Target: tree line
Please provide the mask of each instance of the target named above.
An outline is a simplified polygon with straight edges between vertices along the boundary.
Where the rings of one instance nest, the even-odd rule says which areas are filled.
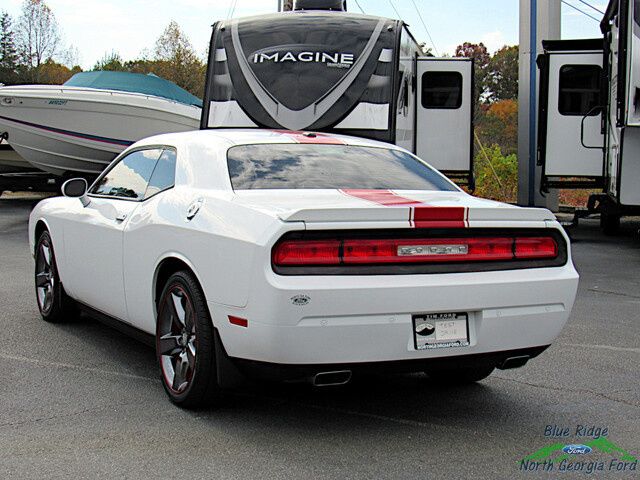
[[[6,12],[0,13],[0,84],[8,85],[23,84],[61,84],[83,69],[77,65],[77,54],[74,48],[65,48],[62,41],[61,29],[53,12],[44,0],[24,0],[19,17],[15,20]],[[137,59],[124,61],[116,51],[108,53],[93,66],[92,70],[112,70],[146,74],[152,73],[175,83],[191,93],[201,98],[204,90],[206,66],[176,22],[171,21],[156,41],[151,54],[143,53]]]

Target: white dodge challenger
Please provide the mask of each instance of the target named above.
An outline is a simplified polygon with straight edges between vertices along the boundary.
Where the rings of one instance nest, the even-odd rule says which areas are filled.
[[[63,187],[64,196],[41,201],[30,215],[29,238],[34,257],[37,303],[44,320],[57,323],[82,310],[154,342],[163,384],[172,402],[188,408],[210,403],[221,391],[248,376],[284,380],[311,380],[316,386],[347,383],[354,371],[426,372],[435,381],[460,383],[482,380],[496,368],[518,368],[547,348],[558,335],[570,314],[578,283],[566,234],[549,210],[516,207],[469,196],[419,158],[398,147],[363,139],[317,133],[249,130],[217,130],[164,135],[144,139],[124,151],[89,188],[83,179],[69,180]]]

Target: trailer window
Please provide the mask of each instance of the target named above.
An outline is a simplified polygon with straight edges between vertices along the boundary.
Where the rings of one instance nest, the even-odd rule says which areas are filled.
[[[454,191],[458,190],[451,182],[414,156],[402,150],[359,146],[324,144],[262,144],[234,146],[228,150],[228,169],[233,188],[237,190],[268,189],[378,189]]]
[[[462,103],[462,87],[463,81],[461,73],[457,72],[433,71],[422,74],[422,107],[429,109],[457,109],[461,107]]]
[[[565,65],[560,68],[559,91],[559,100],[558,107],[560,114],[567,116],[582,116],[589,115],[594,116],[600,113],[595,107],[601,106],[601,97],[600,82],[602,71],[601,67],[596,65]]]

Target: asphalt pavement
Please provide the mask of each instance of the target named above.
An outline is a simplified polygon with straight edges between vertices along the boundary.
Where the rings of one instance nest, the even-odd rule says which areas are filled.
[[[183,411],[169,403],[159,381],[153,350],[87,317],[60,326],[43,323],[36,308],[32,278],[33,264],[27,245],[27,219],[34,200],[2,198],[0,208],[0,478],[41,479],[56,478],[322,479],[487,478],[637,478],[631,458],[640,456],[640,236],[640,221],[624,221],[619,237],[603,237],[595,220],[584,220],[572,232],[575,263],[581,274],[579,294],[571,319],[558,340],[549,350],[520,370],[498,371],[480,384],[459,388],[435,386],[423,375],[362,378],[345,387],[316,389],[303,385],[250,385],[227,396],[220,408],[202,411]],[[544,448],[573,443],[591,445],[592,453],[566,454],[565,471],[557,460],[547,472],[545,462],[525,464],[532,470],[523,470],[522,459]]]

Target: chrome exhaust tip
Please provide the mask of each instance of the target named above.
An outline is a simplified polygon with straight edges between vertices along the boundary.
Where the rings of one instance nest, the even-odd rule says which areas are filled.
[[[521,367],[525,365],[531,357],[528,354],[523,356],[509,357],[502,362],[497,368],[501,370],[512,369]]]
[[[335,371],[321,372],[315,375],[312,380],[312,384],[318,387],[346,385],[351,379],[353,373],[349,370],[343,370],[341,371]]]

